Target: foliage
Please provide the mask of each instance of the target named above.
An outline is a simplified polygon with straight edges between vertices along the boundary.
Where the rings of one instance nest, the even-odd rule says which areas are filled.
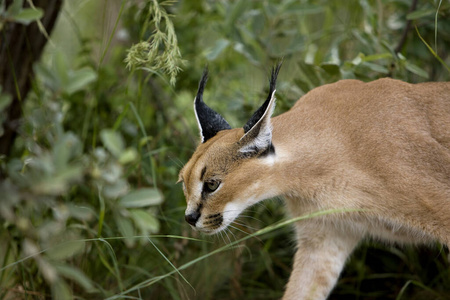
[[[6,4],[3,0],[0,5],[0,30],[2,29],[5,22],[15,22],[27,25],[34,21],[38,21],[43,15],[42,9],[34,7],[26,8],[23,7],[23,0],[16,0],[6,9]]]
[[[36,64],[33,91],[22,105],[24,117],[12,156],[0,160],[1,171],[8,176],[0,184],[0,220],[2,224],[0,251],[0,299],[68,298],[205,299],[279,299],[290,272],[293,247],[289,242],[292,233],[287,225],[272,231],[267,226],[283,219],[282,201],[272,200],[250,209],[233,229],[217,237],[197,236],[182,219],[185,203],[181,188],[175,185],[179,168],[187,161],[198,141],[192,102],[203,66],[209,64],[211,76],[204,100],[225,115],[232,125],[241,126],[263,99],[268,71],[275,61],[285,58],[277,92],[277,113],[287,110],[301,95],[317,86],[345,78],[368,80],[388,76],[413,82],[429,80],[448,80],[450,33],[450,3],[427,0],[409,14],[409,1],[332,0],[198,1],[161,2],[149,0],[122,4],[115,14],[107,14],[114,4],[95,1],[68,1],[63,15],[72,26],[60,26],[40,63]],[[368,244],[355,251],[331,299],[414,299],[447,298],[450,287],[449,263],[441,249],[417,249]],[[0,7],[1,22],[21,22],[16,12]],[[400,52],[396,53],[407,20],[412,20],[422,39],[412,27]],[[0,94],[0,120],[9,100],[9,96]],[[80,29],[87,22],[90,28],[104,28],[94,33]],[[423,42],[427,42],[443,63],[438,61]],[[69,47],[59,41],[70,35]],[[89,17],[96,11],[104,12],[102,17]],[[126,32],[126,40],[119,40],[119,31]],[[119,24],[119,28],[105,28],[108,23]],[[186,72],[179,72],[183,62],[180,53],[185,61]],[[164,76],[173,84],[177,78],[176,92]]]
[[[131,47],[125,60],[129,69],[139,67],[144,68],[148,71],[152,72],[156,72],[160,70],[166,73],[170,76],[170,82],[173,86],[176,81],[176,77],[181,69],[180,67],[183,63],[178,45],[174,27],[169,15],[166,11],[163,6],[172,3],[167,1],[160,4],[157,0],[149,1],[148,14],[143,25],[142,33],[146,31],[149,22],[153,23],[155,29],[147,41],[142,41]],[[166,30],[162,32],[161,23],[164,20]],[[163,47],[163,51],[159,50]]]

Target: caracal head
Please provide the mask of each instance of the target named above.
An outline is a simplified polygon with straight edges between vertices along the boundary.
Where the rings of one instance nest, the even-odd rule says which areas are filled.
[[[272,144],[272,129],[270,121],[275,105],[275,88],[276,80],[281,64],[275,68],[273,68],[270,81],[270,90],[266,101],[253,115],[243,128],[232,129],[222,116],[214,111],[204,103],[202,97],[207,78],[207,70],[204,71],[194,103],[194,108],[200,131],[201,143],[189,161],[180,172],[179,179],[182,184],[187,203],[185,219],[193,228],[209,234],[217,233],[229,226],[243,210],[257,202],[277,194],[265,183],[269,174],[276,150]]]

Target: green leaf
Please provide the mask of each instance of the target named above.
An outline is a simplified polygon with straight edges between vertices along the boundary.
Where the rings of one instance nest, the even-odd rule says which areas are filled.
[[[45,64],[41,63],[37,63],[33,66],[35,73],[40,76],[41,81],[53,91],[57,91],[60,89],[61,83],[61,79],[56,72],[52,69],[48,68]]]
[[[70,288],[64,280],[60,278],[55,282],[51,285],[52,297],[52,299],[73,299],[73,297],[72,292]]]
[[[60,264],[55,264],[57,265],[53,265],[58,272],[60,274],[66,278],[71,280],[75,282],[81,286],[85,291],[89,292],[93,292],[96,290],[93,285],[91,279],[86,276],[83,272],[73,266]]]
[[[131,221],[127,218],[125,218],[117,214],[116,213],[115,220],[116,222],[119,230],[123,237],[127,238],[124,240],[125,244],[129,247],[133,247],[135,244],[135,239],[131,238],[135,235],[134,233],[134,229]]]
[[[392,54],[388,52],[384,52],[386,53],[382,53],[371,55],[365,56],[361,59],[366,62],[382,59],[392,58]]]
[[[41,179],[34,182],[31,188],[35,193],[45,195],[43,194],[52,195],[59,195],[67,192],[69,188],[69,184],[78,179],[82,176],[83,172],[83,168],[81,166],[73,165],[69,165],[62,170],[60,170],[51,176],[47,176]]]
[[[105,129],[100,132],[100,137],[104,145],[114,156],[118,158],[122,153],[124,150],[125,144],[123,139],[121,135],[115,131],[110,129]]]
[[[127,208],[133,208],[144,207],[153,205],[157,205],[163,202],[163,197],[161,193],[157,189],[153,188],[144,188],[132,191],[127,195],[123,197],[119,200],[120,205]]]
[[[389,72],[389,70],[385,67],[381,65],[367,62],[364,62],[360,65],[366,67],[372,71],[377,72],[384,74],[390,73]]]
[[[65,259],[70,258],[83,251],[85,247],[85,242],[83,241],[70,241],[58,245],[49,249],[46,253],[48,257],[54,260],[61,260]]]
[[[119,178],[112,183],[108,184],[103,188],[102,193],[105,197],[113,199],[116,199],[121,196],[125,195],[128,191],[129,186],[128,185],[127,181],[121,178]]]
[[[302,80],[308,83],[310,88],[311,89],[320,86],[322,83],[321,79],[318,75],[316,70],[315,65],[309,64],[305,62],[301,61],[298,64],[303,74],[302,79]]]
[[[286,13],[285,14],[287,15],[294,14],[298,16],[314,14],[324,12],[325,8],[325,7],[321,5],[307,4],[303,2],[297,1],[291,1],[286,3],[288,3],[288,4],[285,9]]]
[[[7,14],[9,17],[13,18],[22,10],[23,6],[23,0],[14,0],[12,4],[8,7]]]
[[[408,20],[414,20],[422,18],[427,16],[436,14],[436,10],[434,9],[424,9],[420,10],[417,10],[413,12],[408,14],[406,18]]]
[[[69,77],[69,81],[67,85],[65,86],[65,90],[69,95],[73,93],[83,89],[84,88],[89,84],[97,79],[97,74],[92,68],[86,67],[72,72]]]
[[[342,78],[342,74],[341,69],[339,65],[334,63],[323,63],[321,64],[320,65],[320,74],[323,81],[324,82],[328,83],[337,81],[341,79]]]
[[[301,89],[304,94],[305,92],[305,94],[312,89],[308,83],[303,80],[298,79],[294,79],[295,84]]]
[[[340,73],[340,69],[338,65],[329,63],[322,63],[320,66],[324,71],[331,75],[339,75]]]
[[[22,10],[13,16],[14,20],[19,23],[26,25],[30,24],[31,22],[39,20],[43,15],[43,10],[40,8],[33,9],[31,8],[27,8]]]
[[[53,57],[53,62],[52,66],[54,70],[54,73],[57,74],[60,83],[59,87],[60,89],[64,89],[65,85],[67,85],[69,81],[69,63],[66,54],[61,51],[56,51],[55,55]]]
[[[1,85],[0,88],[0,112],[1,112],[10,105],[12,101],[12,97],[8,94],[1,94]]]
[[[230,41],[226,39],[221,39],[217,40],[214,46],[208,51],[206,55],[205,54],[206,59],[211,60],[211,61],[217,58],[223,51],[223,50],[227,48],[230,43]]]
[[[413,64],[408,61],[406,61],[405,64],[405,68],[409,71],[417,75],[427,79],[429,78],[429,76],[427,72],[418,66]]]
[[[83,221],[88,221],[92,219],[94,215],[93,210],[91,207],[78,205],[71,203],[67,203],[67,207],[71,216],[76,219]]]
[[[118,160],[120,164],[126,164],[132,162],[136,160],[138,156],[138,152],[133,148],[127,148],[120,156]]]
[[[52,150],[52,154],[54,163],[56,170],[63,170],[67,165],[69,161],[72,156],[72,150],[78,145],[79,141],[77,137],[72,133],[66,133],[57,141]]]
[[[258,60],[256,59],[255,58],[248,47],[242,43],[239,42],[234,44],[233,49],[237,52],[241,54],[245,57],[251,62],[257,64]]]
[[[234,28],[237,23],[238,19],[246,12],[251,4],[251,2],[246,0],[240,0],[233,2],[233,4],[229,6],[230,8],[226,15],[226,19],[225,21],[227,25],[227,29],[231,32]]]
[[[146,211],[139,209],[134,209],[129,211],[132,218],[136,225],[141,231],[144,234],[148,234],[148,232],[152,233],[156,233],[158,232],[160,227],[159,220],[153,215]]]

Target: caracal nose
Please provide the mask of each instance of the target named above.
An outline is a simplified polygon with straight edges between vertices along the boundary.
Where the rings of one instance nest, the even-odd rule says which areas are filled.
[[[200,217],[200,213],[196,211],[185,215],[185,219],[190,225],[195,226],[196,223]]]

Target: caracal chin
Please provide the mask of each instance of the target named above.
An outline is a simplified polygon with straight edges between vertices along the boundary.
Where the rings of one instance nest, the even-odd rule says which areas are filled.
[[[224,118],[205,104],[202,97],[207,79],[207,70],[203,73],[194,102],[194,111],[200,130],[201,142],[192,157],[180,172],[179,179],[182,183],[187,203],[185,219],[196,230],[211,234],[221,231],[233,222],[245,208],[265,199],[277,196],[284,197],[291,218],[323,210],[337,210],[342,212],[306,219],[295,223],[297,249],[291,275],[282,299],[326,299],[333,288],[347,259],[359,242],[367,237],[390,242],[420,244],[438,241],[448,247],[450,243],[450,82],[411,84],[388,78],[366,83],[356,80],[343,80],[316,88],[301,97],[289,111],[272,118],[275,106],[275,86],[281,63],[272,69],[268,98],[242,128],[232,129]]]

